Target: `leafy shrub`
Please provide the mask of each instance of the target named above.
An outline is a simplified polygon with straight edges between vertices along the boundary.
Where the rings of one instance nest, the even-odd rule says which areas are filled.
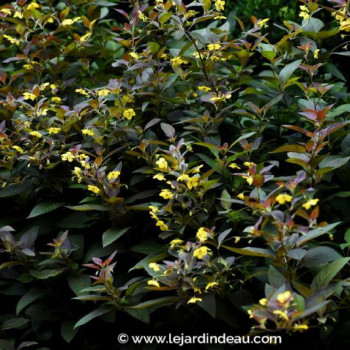
[[[10,349],[27,345],[50,346],[50,341],[101,346],[101,341],[85,330],[99,318],[115,329],[122,319],[133,324],[166,322],[161,316],[162,310],[168,310],[176,317],[185,310],[199,313],[203,311],[242,333],[248,323],[251,334],[277,332],[285,334],[315,330],[332,346],[341,340],[338,335],[346,332],[349,301],[349,260],[350,232],[348,228],[349,167],[348,134],[349,96],[344,76],[334,63],[336,55],[349,56],[344,38],[350,30],[349,2],[345,1],[303,1],[295,18],[275,23],[267,18],[252,16],[249,24],[237,19],[241,32],[233,35],[232,14],[225,15],[225,0],[185,3],[156,0],[155,4],[137,5],[130,11],[115,8],[113,2],[72,0],[65,2],[20,0],[0,7],[0,35],[3,66],[0,73],[1,89],[1,196],[4,204],[1,216],[1,292],[5,301],[2,317],[2,346]]]

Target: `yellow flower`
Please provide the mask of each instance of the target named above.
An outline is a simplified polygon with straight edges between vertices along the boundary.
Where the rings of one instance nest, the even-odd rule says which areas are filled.
[[[293,198],[291,195],[285,194],[280,194],[276,197],[276,201],[280,204],[282,205],[286,203],[287,202],[291,202]]]
[[[218,15],[213,18],[215,19],[226,19],[226,17],[222,15]]]
[[[99,194],[100,193],[100,189],[96,186],[92,185],[88,185],[88,190],[96,194]]]
[[[249,316],[249,318],[254,318],[254,316],[251,310],[248,310],[247,312]]]
[[[44,108],[46,109],[41,109],[37,110],[37,116],[43,116],[47,115],[47,113],[48,109]]]
[[[74,167],[74,170],[72,172],[77,178],[78,179],[78,183],[82,182],[83,179],[82,174],[82,169],[78,167]]]
[[[244,166],[249,167],[247,168],[251,168],[256,165],[254,162],[250,162],[246,161],[245,163],[244,161]]]
[[[198,88],[200,91],[204,91],[208,92],[211,91],[211,88],[207,86],[201,85],[202,86],[198,86]]]
[[[50,84],[50,89],[54,90],[58,88],[57,87],[55,84]],[[78,88],[77,90],[79,90]]]
[[[188,189],[192,190],[191,189],[196,187],[199,186],[199,177],[194,176],[190,178],[189,178],[186,184],[188,188]]]
[[[100,89],[102,90],[98,90],[97,93],[98,96],[103,96],[105,97],[109,95],[111,91],[108,89]]]
[[[28,70],[32,70],[34,67],[32,64],[28,63],[29,64],[24,64],[23,67],[24,68]]]
[[[93,33],[89,32],[85,34],[79,38],[79,41],[82,42],[86,41],[92,34]]]
[[[245,196],[244,197],[244,193],[241,193],[237,195],[237,198],[244,200]]]
[[[42,134],[36,131],[32,131],[31,130],[30,135],[35,137],[40,138],[42,137]]]
[[[215,5],[216,11],[220,11],[224,10],[225,2],[226,1],[220,0],[215,0]]]
[[[150,286],[160,287],[160,286],[158,282],[159,281],[157,281],[153,279],[154,280],[150,280],[146,283]]]
[[[340,27],[339,29],[343,31],[350,32],[350,18],[349,18],[345,20],[344,20],[340,23]]]
[[[163,189],[159,195],[160,196],[165,199],[173,199],[173,194],[170,190],[166,189]]]
[[[52,97],[51,100],[53,103],[61,103],[62,101],[60,97],[54,96],[56,97]]]
[[[147,19],[147,17],[139,10],[138,9],[138,14],[140,19],[145,22]]]
[[[154,174],[153,179],[156,179],[160,181],[164,181],[166,180],[164,175],[160,173],[159,173],[155,175]]]
[[[82,153],[78,155],[80,161],[81,160],[86,160],[88,157],[86,154]]]
[[[252,176],[248,175],[243,175],[242,177],[247,180],[246,181],[249,185],[253,185],[252,184],[254,180]]]
[[[151,212],[156,213],[160,211],[156,206],[154,206],[150,205],[149,208],[151,211]]]
[[[305,12],[300,12],[299,15],[301,17],[305,20],[311,17],[309,13]]]
[[[69,26],[73,25],[76,22],[82,19],[80,18],[82,17],[76,17],[72,19],[64,19],[61,24],[63,26]]]
[[[200,165],[196,167],[191,170],[191,173],[199,173],[201,168],[203,167],[203,164]]]
[[[188,181],[190,177],[188,176],[190,175],[184,174],[180,175],[178,178],[177,176],[177,181]]]
[[[158,167],[158,168],[166,170],[168,168],[168,164],[166,160],[164,159],[166,158],[161,157],[163,158],[158,159],[156,162],[156,163]]]
[[[308,210],[312,207],[310,206],[314,206],[318,203],[319,199],[313,199],[309,200],[301,206],[307,210]]]
[[[207,230],[203,227],[202,227],[198,229],[196,236],[199,240],[201,242],[205,242],[207,240],[208,236]]]
[[[193,303],[201,302],[202,300],[201,298],[193,297],[192,298],[188,300],[187,304],[195,304]]]
[[[169,230],[168,226],[163,222],[165,221],[159,220],[156,222],[156,226],[161,227],[159,228],[163,231],[167,231]]]
[[[151,213],[149,213],[152,218],[156,220],[158,220],[158,218],[156,214],[152,211],[149,212]]]
[[[85,135],[94,136],[94,131],[90,129],[82,129],[82,134]]]
[[[11,10],[7,8],[2,8],[1,10],[0,8],[0,12],[8,15],[11,15]]]
[[[140,59],[139,58],[139,55],[138,54],[134,52],[130,52],[129,55],[131,57],[136,60]]]
[[[72,162],[74,160],[74,156],[71,152],[67,152],[61,155],[61,159],[64,161]]]
[[[283,304],[290,300],[292,296],[291,292],[288,290],[284,292],[277,295],[277,301],[282,304]]]
[[[289,318],[286,312],[284,311],[278,310],[274,310],[273,313],[277,315],[281,318],[286,319],[284,320],[289,321]]]
[[[30,92],[24,92],[23,95],[24,96],[24,100],[30,100],[34,101],[36,99],[36,95]]]
[[[295,324],[293,328],[293,331],[297,331],[302,332],[307,330],[310,328],[305,324]]]
[[[214,44],[208,44],[207,46],[209,51],[219,50],[221,47],[220,43],[216,43]]]
[[[229,166],[229,168],[236,169],[241,169],[240,166],[239,166],[235,163],[231,163]]]
[[[180,239],[175,239],[171,241],[170,244],[170,248],[172,249],[176,248],[174,247],[177,246],[183,243],[184,241]]]
[[[226,100],[227,99],[231,98],[233,96],[230,94],[227,95],[215,96],[211,98],[210,97],[210,101],[213,101],[214,103],[217,102],[221,102]]]
[[[14,18],[18,18],[22,19],[23,18],[23,14],[21,12],[17,11],[15,11],[14,16]]]
[[[17,152],[22,153],[24,152],[22,148],[16,145],[15,145],[11,147],[17,151]]]
[[[209,254],[210,250],[208,247],[204,246],[201,247],[196,249],[195,249],[193,253],[193,256],[199,259],[203,259],[203,257]]]
[[[31,10],[36,9],[40,7],[40,5],[35,2],[31,2],[27,7],[27,10]]]
[[[269,20],[269,18],[264,19],[260,20],[259,20],[257,24],[258,26],[258,27],[262,28],[267,27],[267,23]]]
[[[263,298],[259,300],[259,304],[265,306],[267,305],[268,301],[266,298]]]
[[[207,284],[205,288],[205,290],[208,290],[218,285],[218,283],[216,282],[211,282]]]
[[[160,266],[156,263],[152,262],[151,264],[150,262],[148,266],[156,272],[160,271]]]
[[[74,91],[78,93],[79,93],[85,96],[89,96],[89,95],[84,89],[80,88],[79,88]]]
[[[3,37],[9,41],[13,44],[17,45],[18,47],[20,44],[20,40],[17,39],[12,37],[12,36],[4,34],[3,33]]]
[[[314,56],[313,54],[314,58],[314,59],[318,59],[319,57],[319,55],[320,49],[316,49],[314,52]]]
[[[57,127],[52,127],[48,129],[49,134],[58,134],[61,130],[61,128]]]
[[[170,60],[173,67],[178,67],[182,64],[188,63],[188,61],[182,59],[182,58],[178,56],[176,57],[175,57]]]
[[[120,171],[111,171],[113,172],[109,172],[108,176],[107,174],[107,178],[108,180],[117,179],[120,175]]]
[[[136,114],[134,110],[135,109],[129,108],[131,109],[124,110],[123,115],[126,119],[131,120]]]

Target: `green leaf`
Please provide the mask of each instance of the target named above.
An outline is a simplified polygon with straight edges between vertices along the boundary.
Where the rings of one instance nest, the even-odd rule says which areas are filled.
[[[62,337],[67,343],[70,343],[73,339],[75,336],[77,332],[77,330],[74,330],[74,321],[69,320],[65,320],[61,325],[61,329],[60,329]]]
[[[38,299],[46,293],[44,291],[39,289],[34,288],[32,289],[31,289],[25,294],[21,297],[17,304],[16,309],[16,315],[17,315],[27,306],[33,302]]]
[[[321,247],[314,247],[307,251],[302,260],[303,265],[309,268],[312,267],[320,267],[325,264],[327,263],[335,260],[341,258],[341,255],[333,249],[329,247],[323,246],[319,246]]]
[[[143,302],[137,305],[130,307],[132,309],[136,309],[138,310],[151,308],[156,307],[158,308],[166,305],[170,305],[177,301],[178,301],[178,297],[162,297],[160,298],[151,300]]]
[[[111,209],[109,208],[101,205],[93,204],[85,204],[81,205],[71,206],[66,206],[66,208],[77,211],[108,211]]]
[[[110,312],[112,311],[111,307],[108,305],[103,305],[101,306],[89,313],[83,317],[74,325],[74,329],[75,329],[89,322],[95,318]]]
[[[272,265],[270,265],[268,272],[268,280],[271,286],[272,286],[278,289],[279,288],[287,283],[287,281],[284,275],[276,268]]]
[[[314,278],[311,284],[311,287],[313,290],[317,290],[324,287],[327,287],[329,284],[333,279],[345,265],[349,262],[350,258],[340,258],[330,263],[326,266],[322,268]]]
[[[162,25],[168,21],[171,17],[172,16],[172,12],[165,12],[161,14],[158,19],[159,23],[163,24]]]
[[[106,301],[111,300],[111,297],[107,296],[93,295],[81,295],[83,296],[79,296],[72,298],[76,300],[91,301]]]
[[[12,197],[27,191],[31,188],[31,184],[29,184],[23,183],[25,184],[8,185],[10,186],[6,187],[0,191],[0,198]]]
[[[264,57],[271,61],[276,57],[277,53],[278,52],[272,51],[262,51],[261,53],[263,57]]]
[[[65,271],[65,268],[57,268],[55,269],[48,269],[40,271],[32,270],[29,271],[30,274],[34,277],[38,279],[46,279],[57,276],[58,275]]]
[[[72,213],[65,217],[61,220],[56,223],[58,227],[63,228],[84,228],[89,227],[94,224],[94,222],[98,220],[99,219],[99,215],[98,213],[94,214],[89,214],[81,212],[77,212],[79,213]]]
[[[339,156],[328,156],[322,160],[319,165],[320,169],[329,167],[335,169],[340,167],[344,165],[349,161],[350,157],[350,156],[348,157],[343,158]]]
[[[345,234],[344,238],[347,243],[350,243],[350,229],[348,229]]]
[[[350,104],[344,104],[328,112],[329,116],[334,117],[341,115],[344,113],[348,112],[349,114],[350,110]]]
[[[318,18],[310,17],[311,18],[305,19],[302,22],[302,27],[304,31],[304,32],[317,33],[324,27],[324,23],[320,20]]]
[[[225,190],[224,189],[221,195],[220,202],[220,203],[223,209],[225,210],[229,210],[231,206],[231,204],[228,200],[232,199],[231,198],[230,194]]]
[[[29,322],[29,320],[24,318],[11,318],[13,319],[9,319],[4,322],[1,328],[3,330],[13,329],[17,329],[21,328]]]
[[[91,285],[91,278],[87,275],[82,274],[77,276],[72,276],[68,278],[68,284],[72,291],[78,296],[81,290]]]
[[[325,226],[310,231],[305,235],[301,237],[297,240],[296,245],[299,247],[308,241],[309,241],[320,236],[329,232],[341,223],[339,222]]]
[[[289,64],[288,64],[280,71],[279,76],[282,83],[286,83],[291,76],[293,75],[294,71],[298,68],[302,61],[301,59],[299,60],[297,60]]]
[[[284,145],[279,147],[270,153],[276,153],[289,152],[293,152],[302,153],[306,152],[305,147],[304,147],[300,145],[294,144],[290,144],[288,145]]]
[[[330,301],[325,301],[323,302],[322,302],[312,306],[313,307],[309,307],[304,311],[299,314],[295,317],[293,317],[293,320],[298,320],[306,317],[316,312],[327,305]]]
[[[124,310],[133,317],[141,321],[142,322],[149,324],[150,322],[150,315],[149,311],[145,309],[141,310],[132,309],[127,307]]]
[[[201,0],[202,4],[203,4],[203,8],[206,12],[210,11],[211,5],[211,0]]]
[[[205,310],[208,313],[215,319],[216,317],[216,301],[215,294],[208,294],[202,296],[202,301],[198,303],[198,306]]]
[[[128,231],[131,227],[128,227],[123,229],[111,228],[109,229],[103,233],[102,238],[103,247],[105,247],[111,244],[118,239]]]
[[[255,256],[269,258],[275,258],[275,257],[272,251],[268,249],[258,248],[249,247],[241,248],[237,248],[226,246],[227,245],[222,245],[222,247],[228,250],[236,253],[242,255]]]
[[[58,202],[49,200],[40,203],[35,206],[27,218],[33,218],[44,214],[52,211],[56,209],[65,205],[65,203],[63,202]]]

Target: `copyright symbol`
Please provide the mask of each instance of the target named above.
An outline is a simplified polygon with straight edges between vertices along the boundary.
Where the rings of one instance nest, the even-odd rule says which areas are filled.
[[[129,340],[129,336],[127,334],[123,333],[122,333],[118,335],[117,339],[120,344],[126,344]]]

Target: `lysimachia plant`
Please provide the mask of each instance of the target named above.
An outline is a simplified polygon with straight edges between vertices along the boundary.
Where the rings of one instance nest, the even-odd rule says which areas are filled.
[[[1,145],[0,198],[9,202],[0,219],[1,256],[0,275],[5,297],[17,297],[16,307],[6,307],[6,317],[0,318],[7,346],[18,347],[22,341],[43,343],[62,336],[65,342],[89,343],[91,335],[84,332],[87,323],[99,317],[117,327],[116,315],[152,324],[163,307],[175,313],[184,308],[193,312],[204,310],[212,317],[231,325],[244,318],[252,333],[301,332],[320,327],[324,335],[332,338],[349,312],[349,237],[347,204],[349,180],[348,95],[345,78],[336,62],[348,54],[346,38],[350,29],[350,3],[345,0],[323,1],[301,1],[298,14],[291,19],[295,9],[289,11],[285,21],[259,16],[259,10],[248,15],[249,21],[233,17],[229,4],[222,0],[136,2],[131,9],[111,1],[21,1],[0,5],[0,41],[3,65],[0,69],[0,141]],[[49,332],[44,328],[48,319],[54,325]],[[52,315],[40,311],[52,308]],[[22,335],[13,342],[15,332]]]

